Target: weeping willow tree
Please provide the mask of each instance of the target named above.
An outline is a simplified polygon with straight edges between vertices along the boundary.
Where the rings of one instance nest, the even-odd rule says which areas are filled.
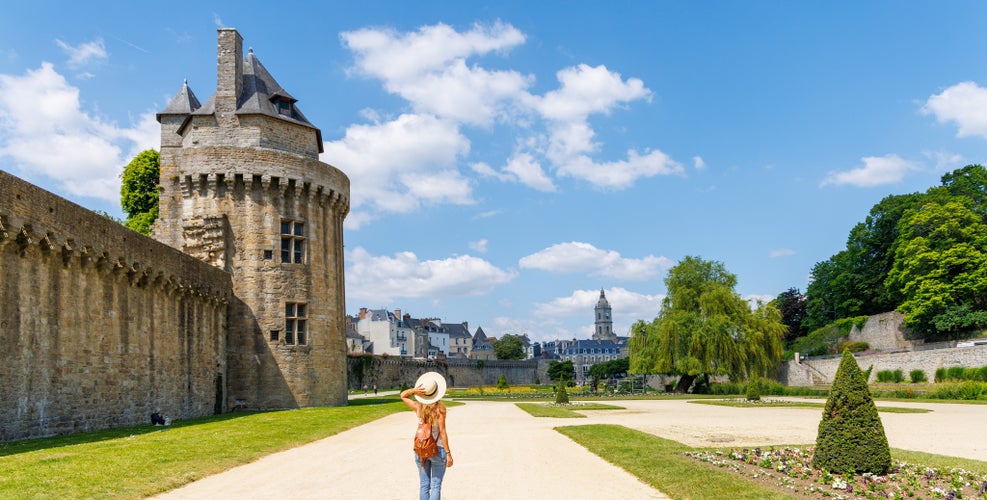
[[[635,373],[662,373],[680,376],[676,391],[686,392],[698,376],[727,375],[734,379],[742,379],[757,375],[764,375],[776,365],[782,354],[782,338],[787,328],[781,321],[781,314],[775,307],[760,303],[754,308],[734,291],[736,276],[726,271],[722,263],[688,256],[670,270],[665,280],[667,291],[658,316],[649,323],[640,320],[633,326],[630,342],[630,370]]]

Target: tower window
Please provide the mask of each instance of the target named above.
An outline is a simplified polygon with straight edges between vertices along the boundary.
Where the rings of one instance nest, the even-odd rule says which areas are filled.
[[[304,223],[299,221],[287,220],[281,220],[281,263],[293,263],[300,264],[304,262],[305,236]]]
[[[302,303],[285,302],[285,331],[284,338],[285,344],[292,345],[306,345],[307,341],[306,336],[307,332],[306,327],[306,304]]]
[[[273,102],[279,115],[281,115],[290,117],[292,114],[292,106],[291,102],[285,99],[277,99]]]

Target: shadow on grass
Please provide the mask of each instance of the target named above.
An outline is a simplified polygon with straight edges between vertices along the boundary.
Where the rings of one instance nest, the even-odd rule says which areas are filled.
[[[88,432],[30,439],[5,443],[0,443],[0,457],[41,450],[92,443],[169,430],[173,428],[191,427],[204,424],[231,420],[265,412],[257,411],[242,411],[238,412],[174,421],[171,426],[155,426],[147,424]]]

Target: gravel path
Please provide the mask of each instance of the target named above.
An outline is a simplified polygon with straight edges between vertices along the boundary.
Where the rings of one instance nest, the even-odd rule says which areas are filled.
[[[695,404],[682,401],[618,401],[624,410],[588,411],[585,419],[534,418],[510,403],[472,401],[449,409],[448,429],[456,464],[447,471],[443,492],[444,499],[592,499],[607,498],[640,499],[668,497],[552,430],[554,426],[605,423],[625,426],[695,446],[762,446],[776,444],[813,444],[822,412],[818,409],[782,408],[736,408]],[[241,499],[417,499],[417,475],[410,448],[415,422],[412,412],[401,412],[305,446],[264,457],[257,461],[195,482],[155,498],[166,499],[234,498]],[[880,413],[891,447],[983,460],[987,461],[987,435],[978,428],[987,418],[987,405],[884,403],[879,406],[902,406],[933,409],[932,413],[916,414]]]

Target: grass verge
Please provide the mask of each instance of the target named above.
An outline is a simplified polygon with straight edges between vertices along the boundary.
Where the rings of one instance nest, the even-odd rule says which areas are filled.
[[[192,481],[257,459],[265,455],[315,441],[394,413],[408,409],[400,400],[393,398],[356,400],[344,407],[328,407],[257,413],[236,413],[175,422],[171,427],[144,426],[0,444],[0,498],[129,498],[144,497],[172,489]]]
[[[559,426],[555,429],[609,462],[625,470],[656,489],[676,499],[707,498],[752,499],[781,499],[790,497],[773,489],[765,487],[724,471],[697,466],[697,462],[682,454],[692,448],[680,443],[617,425]]]
[[[744,400],[733,399],[729,400],[701,400],[689,401],[690,403],[732,407],[751,408],[758,408],[765,407],[776,408],[783,407],[802,408],[821,409],[825,408],[825,403],[802,401],[765,401],[751,402]],[[918,408],[877,406],[878,412],[893,413],[928,413],[934,410]]]
[[[577,412],[591,410],[601,410],[624,409],[623,407],[599,403],[589,403],[577,404],[569,406],[552,406],[541,403],[516,403],[516,406],[535,417],[572,418],[585,418],[586,416]]]

